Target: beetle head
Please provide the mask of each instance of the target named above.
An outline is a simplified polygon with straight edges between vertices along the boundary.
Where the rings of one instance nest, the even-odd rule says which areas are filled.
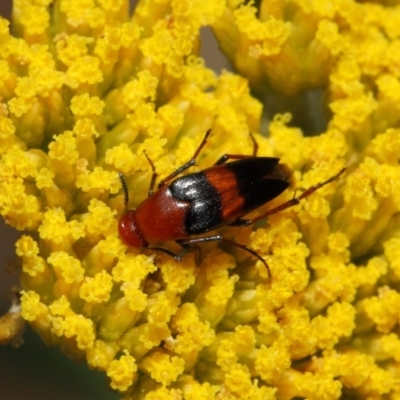
[[[135,210],[128,210],[120,217],[119,221],[118,228],[120,236],[124,242],[128,245],[132,247],[147,247],[147,243],[143,237],[142,234],[138,228],[135,219]]]

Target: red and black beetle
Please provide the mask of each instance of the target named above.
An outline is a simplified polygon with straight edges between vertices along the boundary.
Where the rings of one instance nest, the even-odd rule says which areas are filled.
[[[252,219],[242,219],[245,215],[272,200],[289,187],[292,171],[284,164],[279,163],[279,158],[269,157],[256,157],[257,145],[253,137],[254,148],[253,156],[235,155],[225,154],[211,167],[196,173],[187,174],[170,181],[195,164],[196,159],[212,131],[208,130],[191,160],[179,168],[160,182],[157,191],[153,192],[155,182],[157,175],[153,163],[147,156],[153,172],[148,197],[134,210],[126,210],[119,220],[119,234],[126,244],[133,247],[150,248],[170,255],[180,262],[182,254],[178,255],[164,248],[158,247],[150,247],[151,244],[174,240],[184,248],[184,252],[202,242],[217,241],[230,244],[247,251],[264,263],[270,273],[268,265],[262,257],[246,246],[224,238],[220,235],[194,237],[226,225],[242,227],[250,225],[263,218],[295,205],[301,200],[323,186],[331,182],[344,172],[345,168],[331,178],[308,189],[300,195]],[[120,175],[125,197],[125,205],[128,205],[128,190],[122,174]],[[228,163],[229,159],[237,160]]]

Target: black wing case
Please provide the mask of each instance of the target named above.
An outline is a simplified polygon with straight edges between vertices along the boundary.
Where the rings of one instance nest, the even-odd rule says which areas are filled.
[[[186,175],[175,180],[170,186],[171,194],[177,198],[191,203],[191,207],[185,217],[185,227],[188,234],[200,234],[224,225],[228,225],[244,215],[275,198],[289,186],[291,173],[290,169],[283,164],[279,164],[279,158],[261,157],[250,157],[244,159],[210,168],[198,173]]]
[[[237,182],[237,189],[239,193],[244,199],[243,212],[242,216],[254,210],[267,203],[279,195],[289,187],[291,183],[292,170],[284,164],[279,164],[279,158],[263,157],[258,157],[237,161],[226,165],[235,175]]]

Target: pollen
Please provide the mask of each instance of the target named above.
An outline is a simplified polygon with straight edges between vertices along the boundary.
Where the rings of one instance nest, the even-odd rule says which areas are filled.
[[[134,165],[135,156],[129,147],[125,142],[108,150],[107,151],[105,160],[107,164],[113,165],[116,169],[124,174],[127,174],[134,170],[135,163]]]
[[[39,316],[48,314],[48,309],[44,304],[40,302],[40,296],[36,293],[32,291],[22,291],[21,302],[21,311],[23,318],[29,321],[34,321],[39,318]]]
[[[156,267],[153,262],[155,260],[144,255],[136,255],[127,253],[120,256],[118,261],[112,272],[113,278],[116,282],[139,282],[147,276],[148,274],[156,271]]]
[[[272,17],[265,21],[261,22],[255,17],[256,9],[253,7],[240,7],[235,14],[235,20],[240,31],[246,34],[246,36],[255,43],[250,49],[250,53],[253,57],[268,56],[279,53],[281,51],[281,47],[287,39],[290,33],[290,24],[283,22]],[[263,41],[262,45],[256,43],[258,41]]]
[[[39,189],[50,188],[52,187],[54,183],[53,180],[54,176],[55,176],[53,172],[46,168],[41,168],[36,177],[36,185]]]
[[[94,42],[93,38],[88,37],[84,36],[80,36],[76,34],[67,35],[62,34],[55,38],[56,42],[56,47],[58,59],[66,65],[69,66],[73,64],[77,60],[86,55],[88,51],[88,45]]]
[[[132,385],[137,378],[137,366],[133,357],[126,352],[118,359],[114,359],[109,365],[107,371],[107,375],[111,380],[111,387],[120,391],[125,391],[128,387]]]
[[[15,132],[15,127],[11,119],[3,116],[1,116],[0,119],[0,139],[6,139],[12,136]]]
[[[360,311],[368,317],[375,325],[378,332],[387,333],[391,331],[395,325],[399,323],[399,318],[395,311],[397,306],[400,304],[400,294],[386,286],[384,286],[379,289],[378,296],[371,297],[363,300],[359,305]]]
[[[48,263],[52,265],[57,276],[62,279],[67,283],[79,282],[83,281],[84,271],[79,260],[71,256],[64,252],[53,252],[47,260]]]
[[[158,81],[155,77],[152,76],[150,72],[146,71],[141,71],[138,75],[136,79],[132,80],[126,84],[122,92],[124,102],[131,110],[135,110],[137,108],[141,101],[150,100],[154,100],[155,95],[155,91],[157,87]]]
[[[49,157],[69,164],[70,165],[74,164],[78,160],[79,154],[76,148],[76,138],[74,137],[72,132],[68,131],[63,134],[58,136],[55,141],[50,144],[49,149]]]
[[[39,229],[39,234],[42,239],[48,240],[55,243],[61,243],[66,240],[70,240],[72,239],[76,240],[84,235],[84,229],[83,225],[76,221],[67,222],[64,212],[60,209],[49,209],[44,215],[43,222]]]
[[[86,92],[85,94],[79,95],[74,96],[71,101],[71,110],[74,115],[82,117],[82,116],[95,115],[99,115],[102,113],[103,109],[105,103],[97,97],[95,96],[90,97]]]
[[[204,347],[212,343],[215,333],[210,327],[208,322],[205,323],[200,320],[197,309],[194,304],[186,303],[179,308],[172,320],[172,327],[177,334],[176,339],[173,345],[175,352],[179,354],[186,353],[196,350],[200,350]]]
[[[100,167],[95,167],[93,171],[89,171],[85,170],[84,172],[79,174],[76,181],[76,186],[82,189],[82,191],[87,192],[94,189],[98,190],[101,192],[109,191],[112,193],[116,193],[119,189],[119,184],[117,176],[115,173],[105,170]]]
[[[400,8],[389,2],[343,1],[229,1],[141,0],[133,11],[126,0],[34,0],[16,0],[12,21],[0,18],[0,213],[7,224],[24,232],[15,245],[20,262],[21,315],[49,345],[107,375],[110,386],[125,397],[168,400],[230,399],[271,400],[278,398],[336,399],[346,397],[377,399],[400,397],[399,373],[400,183],[400,86]],[[217,231],[226,242],[210,241],[192,247],[169,241],[149,244],[149,248],[131,248],[119,237],[118,221],[126,207],[137,213],[143,200],[156,205],[143,228],[159,229],[157,214],[178,200],[163,205],[148,197],[150,181],[155,175],[154,193],[163,179],[165,192],[175,177],[207,170],[224,154],[234,155],[220,169],[253,154],[255,139],[258,157],[273,157],[283,164],[290,186],[280,195],[239,218],[260,220],[244,227],[223,219]],[[212,70],[209,59],[202,59],[200,31],[211,30],[234,72]],[[248,203],[256,202],[262,189],[251,196],[246,171],[242,171],[237,182],[217,181],[215,198],[224,194],[225,182]],[[345,169],[337,178],[292,206],[261,219],[267,213]],[[184,240],[192,238],[187,229],[188,215],[182,208],[168,224],[169,229],[179,225]],[[211,133],[191,168],[176,171],[188,162],[209,129]],[[266,173],[266,193],[283,183]],[[118,173],[123,173],[129,191],[128,208]],[[201,204],[210,200],[196,187],[193,194]],[[181,256],[180,263],[169,252]]]
[[[147,306],[147,295],[140,290],[135,284],[128,282],[121,285],[121,288],[129,304],[129,308],[133,311],[143,312]]]
[[[183,373],[184,367],[184,360],[179,357],[175,356],[171,357],[167,354],[158,351],[151,354],[141,361],[140,367],[149,373],[149,374],[155,381],[160,383],[164,386],[168,385],[172,382],[176,380],[179,375]]]
[[[88,302],[92,302],[97,303],[105,302],[109,300],[111,294],[112,284],[112,277],[104,271],[96,274],[93,278],[89,277],[85,278],[79,290],[79,297]]]
[[[247,366],[239,364],[235,364],[225,375],[225,382],[226,386],[229,391],[235,393],[237,397],[237,395],[243,393],[247,393],[251,392],[252,384],[250,374]]]
[[[101,201],[96,199],[92,199],[88,207],[89,212],[87,216],[84,216],[83,221],[85,225],[87,232],[91,235],[97,234],[97,235],[101,234],[105,236],[112,233],[115,230],[114,223],[115,225],[114,218],[115,211],[112,211],[106,204]]]
[[[39,34],[43,34],[48,27],[50,18],[48,11],[45,7],[37,5],[29,5],[29,2],[24,2],[26,3],[21,9],[21,15],[20,19],[21,23],[25,27],[28,34],[31,35]]]
[[[348,177],[348,184],[346,188],[344,193],[345,201],[351,204],[352,212],[353,216],[359,218],[366,220],[370,218],[371,214],[377,207],[377,203],[372,190],[371,185],[371,181],[368,177],[363,174],[363,179],[359,179],[362,177],[355,174]],[[360,175],[363,173],[361,171],[357,173]]]
[[[281,338],[274,342],[273,346],[269,347],[262,346],[257,353],[257,357],[255,363],[255,367],[258,374],[267,382],[273,382],[278,380],[291,365],[291,359],[288,347],[289,343],[285,339]]]
[[[193,258],[191,259],[185,260],[185,265],[183,271],[176,267],[180,264],[172,260],[166,260],[163,266],[162,271],[163,278],[166,283],[169,292],[174,293],[183,293],[190,287],[194,284],[198,272],[197,270]]]

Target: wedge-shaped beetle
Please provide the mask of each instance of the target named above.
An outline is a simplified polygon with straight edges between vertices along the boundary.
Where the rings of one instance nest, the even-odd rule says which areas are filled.
[[[247,251],[260,260],[266,267],[270,276],[270,271],[266,262],[258,253],[242,244],[224,238],[219,234],[208,236],[192,237],[197,235],[201,235],[225,225],[242,227],[251,225],[261,219],[295,205],[318,189],[334,180],[345,171],[345,168],[329,179],[309,188],[300,195],[254,218],[246,219],[241,217],[272,200],[289,187],[292,171],[285,164],[279,163],[279,158],[269,157],[256,157],[257,144],[252,136],[254,147],[253,156],[225,154],[213,166],[199,172],[188,174],[175,178],[180,174],[195,164],[196,158],[206,143],[212,130],[208,131],[191,159],[159,183],[158,190],[154,193],[154,186],[157,175],[154,165],[145,152],[153,172],[147,199],[142,202],[135,210],[126,210],[119,220],[119,234],[126,244],[133,247],[150,248],[167,254],[180,261],[183,254],[193,247],[197,248],[198,243],[217,241],[232,245]],[[164,248],[151,246],[158,243],[173,240],[183,247],[183,252],[178,255]],[[129,201],[127,188],[123,175],[119,174],[125,195],[125,207]]]

